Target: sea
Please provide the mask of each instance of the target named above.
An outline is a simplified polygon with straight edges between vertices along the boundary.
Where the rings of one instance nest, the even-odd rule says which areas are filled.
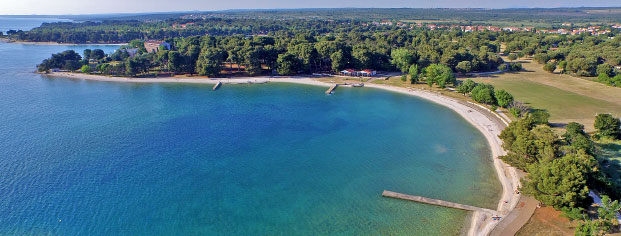
[[[0,235],[462,235],[469,220],[469,212],[381,197],[381,193],[386,190],[490,208],[496,208],[502,188],[493,168],[490,146],[478,130],[452,110],[420,98],[369,88],[339,88],[333,95],[325,95],[325,88],[307,85],[273,83],[246,85],[225,85],[213,92],[210,85],[186,84],[145,84],[102,82],[49,77],[34,73],[36,64],[53,54],[67,50],[101,49],[111,54],[119,45],[31,45],[0,42]]]

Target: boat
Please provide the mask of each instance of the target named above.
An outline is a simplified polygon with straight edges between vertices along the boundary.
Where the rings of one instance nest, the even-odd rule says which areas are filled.
[[[352,84],[352,87],[364,87],[364,83],[359,83],[357,84]]]

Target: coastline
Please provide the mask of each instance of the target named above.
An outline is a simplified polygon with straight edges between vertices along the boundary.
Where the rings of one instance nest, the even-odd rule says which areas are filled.
[[[520,187],[519,178],[516,169],[502,162],[498,157],[505,154],[501,141],[498,136],[508,123],[501,117],[482,106],[457,100],[440,94],[425,90],[404,88],[368,83],[364,86],[418,97],[446,107],[456,112],[480,131],[485,137],[492,152],[492,158],[497,176],[502,186],[502,194],[497,206],[497,211],[501,213],[501,220],[497,221],[492,220],[492,216],[479,212],[473,212],[467,235],[489,235],[494,228],[514,209],[520,199],[520,195],[513,192]],[[252,77],[226,78],[176,78],[172,77],[152,78],[139,78],[113,77],[63,72],[52,72],[44,76],[98,81],[134,83],[179,83],[202,84],[216,84],[220,82],[224,84],[245,84],[275,82],[302,84],[329,87],[333,84],[314,80],[308,77]]]

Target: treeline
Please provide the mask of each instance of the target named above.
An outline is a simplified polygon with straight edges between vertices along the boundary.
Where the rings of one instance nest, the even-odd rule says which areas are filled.
[[[619,32],[615,31],[605,35],[594,36],[586,34],[576,35],[548,35],[524,33],[508,34],[502,36],[500,39],[507,43],[505,53],[516,52],[521,56],[532,56],[535,61],[543,66],[543,69],[551,73],[556,72],[588,77],[598,76],[598,81],[612,86],[621,87],[621,66],[621,38]]]
[[[503,148],[508,151],[507,155],[500,157],[505,162],[515,167],[528,172],[528,176],[522,180],[522,191],[533,196],[541,202],[563,212],[563,215],[573,220],[581,220],[576,230],[576,235],[601,235],[612,230],[617,224],[616,215],[621,209],[618,201],[611,201],[611,197],[618,200],[621,195],[619,186],[615,186],[600,170],[599,163],[594,155],[596,148],[590,135],[584,131],[584,126],[578,123],[572,122],[567,125],[565,133],[560,137],[548,124],[546,119],[537,118],[536,115],[527,113],[523,119],[513,122],[501,133],[500,137],[503,141]],[[599,137],[621,138],[620,126],[621,121],[608,114],[599,114],[594,122]],[[588,195],[590,190],[597,190],[605,195],[603,199],[603,204],[598,210],[598,218],[594,219],[586,215],[586,210],[592,202]]]
[[[486,32],[476,32],[466,33],[451,31],[432,31],[424,30],[416,31],[396,30],[388,32],[350,32],[324,35],[309,33],[280,32],[271,36],[246,37],[242,35],[224,36],[205,36],[179,37],[166,40],[172,45],[171,51],[164,48],[154,53],[148,53],[143,49],[141,41],[134,41],[127,47],[97,61],[96,65],[89,64],[92,68],[91,72],[104,74],[133,76],[149,72],[171,72],[177,74],[196,74],[208,76],[218,76],[224,69],[233,70],[252,76],[275,72],[282,75],[306,74],[316,72],[338,72],[346,68],[409,72],[414,64],[422,73],[425,68],[437,63],[446,66],[449,71],[471,72],[496,70],[504,61],[495,53],[499,51],[499,45],[495,40],[498,33]],[[46,63],[42,63],[38,69],[43,71],[53,69]],[[136,56],[130,55],[131,48],[137,48]],[[442,79],[449,83],[453,81]]]
[[[170,18],[189,17],[218,17],[240,19],[275,19],[279,20],[302,19],[310,19],[339,20],[346,19],[367,20],[400,19],[436,20],[441,21],[449,20],[460,21],[483,21],[488,22],[492,21],[517,22],[513,24],[542,23],[559,25],[566,22],[582,23],[601,22],[609,22],[616,23],[621,16],[617,8],[541,8],[535,9],[531,8],[497,9],[482,9],[470,8],[466,9],[448,8],[334,8],[318,9],[280,9],[234,10],[186,13],[165,13],[143,14],[138,15],[126,14],[115,16],[66,16],[73,19],[81,20],[90,19],[98,21],[109,19],[124,20],[165,20]]]
[[[132,20],[92,22],[66,22],[44,23],[39,27],[26,31],[13,32],[12,37],[17,40],[39,42],[80,43],[125,43],[132,40],[161,39],[180,37],[201,36],[207,35],[216,36],[226,36],[239,34],[244,35],[266,35],[271,33],[286,32],[298,33],[309,32],[316,34],[351,32],[388,31],[393,27],[381,26],[363,26],[356,21],[293,20],[271,20],[206,18],[208,19],[172,19],[148,22]]]

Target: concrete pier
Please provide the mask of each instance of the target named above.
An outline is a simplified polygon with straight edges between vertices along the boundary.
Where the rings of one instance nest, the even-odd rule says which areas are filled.
[[[325,93],[327,94],[331,94],[338,86],[338,84],[335,84],[329,88]]]
[[[386,197],[411,201],[423,203],[433,205],[446,207],[464,210],[471,211],[477,211],[493,215],[500,215],[500,213],[494,210],[488,209],[456,203],[435,199],[428,198],[419,196],[416,196],[398,193],[385,190],[382,194],[383,197]]]
[[[220,80],[218,83],[213,86],[212,90],[214,91],[218,89],[220,86],[221,88],[222,83]]]

